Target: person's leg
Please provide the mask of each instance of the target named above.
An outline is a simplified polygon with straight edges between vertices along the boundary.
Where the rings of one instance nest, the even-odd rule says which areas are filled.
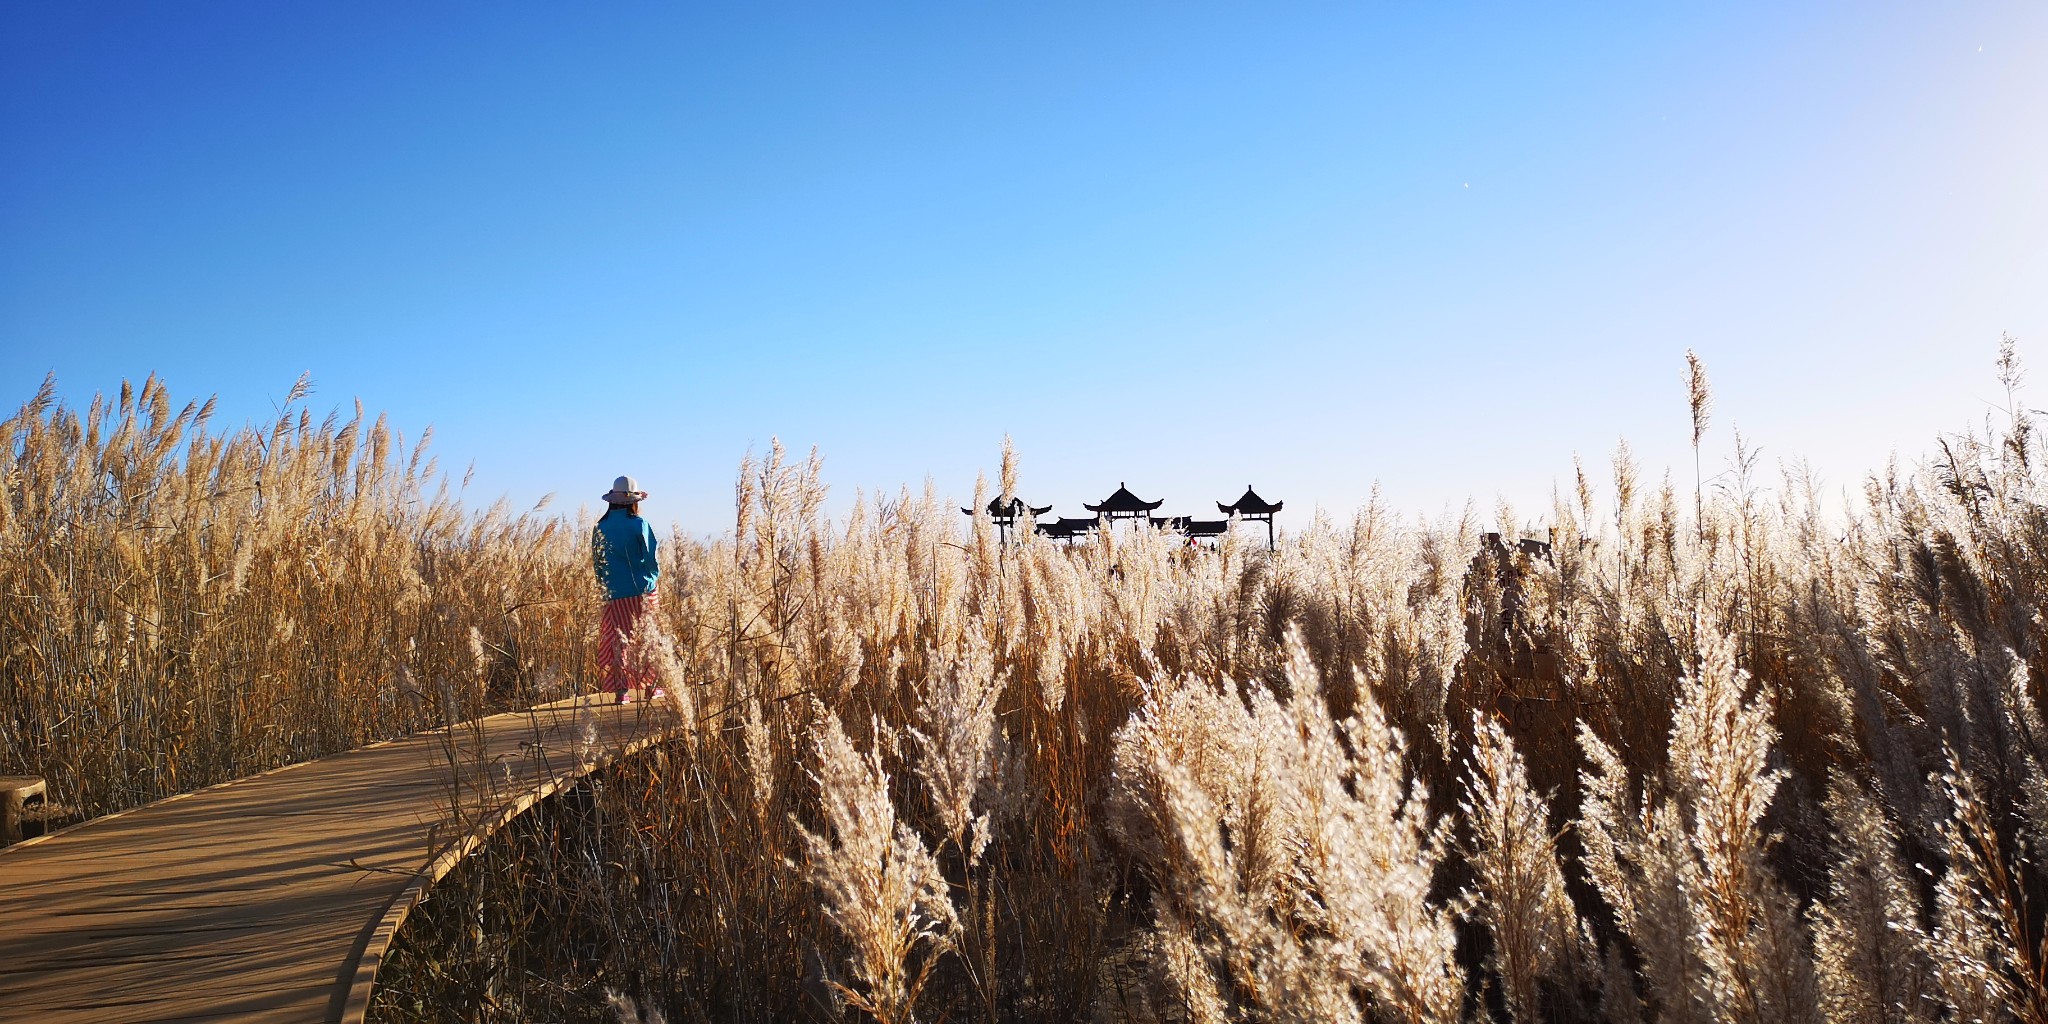
[[[625,661],[625,638],[632,625],[630,612],[625,600],[611,600],[604,605],[600,628],[599,668],[601,688],[623,702],[626,698],[628,683]]]

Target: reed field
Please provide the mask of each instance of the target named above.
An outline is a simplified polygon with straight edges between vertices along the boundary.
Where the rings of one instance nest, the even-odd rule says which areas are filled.
[[[1072,546],[1037,538],[1010,544],[931,490],[857,502],[828,524],[822,464],[774,448],[739,467],[732,524],[713,541],[678,532],[664,542],[660,629],[635,641],[664,677],[678,736],[526,816],[449,878],[411,919],[379,983],[382,1020],[1379,1022],[1520,1021],[2048,1021],[2048,739],[2041,714],[2048,567],[2048,460],[2009,339],[1996,368],[2007,406],[1976,431],[1934,439],[1924,469],[1880,468],[1843,511],[1796,472],[1765,474],[1739,441],[1727,472],[1645,472],[1623,446],[1603,469],[1581,466],[1552,506],[1423,521],[1373,502],[1347,521],[1302,515],[1267,552],[1263,532],[1234,531],[1209,550],[1160,531],[1121,529]],[[272,427],[219,432],[152,382],[80,414],[39,395],[1,428],[0,769],[49,775],[54,796],[91,814],[410,729],[590,688],[598,607],[585,521],[467,510],[380,421],[316,422],[289,404]],[[1688,377],[1695,449],[1719,438],[1703,367]],[[1007,449],[971,506],[1020,490],[1018,459]],[[1532,521],[1548,549],[1515,544]]]
[[[45,775],[52,802],[83,818],[446,722],[566,694],[584,669],[586,623],[600,601],[587,587],[589,569],[556,556],[571,525],[549,517],[467,512],[442,482],[421,441],[408,449],[382,419],[314,420],[305,407],[306,381],[293,387],[273,423],[227,430],[211,428],[212,401],[179,405],[154,377],[81,411],[57,405],[51,381],[0,426],[0,747],[0,772]]]

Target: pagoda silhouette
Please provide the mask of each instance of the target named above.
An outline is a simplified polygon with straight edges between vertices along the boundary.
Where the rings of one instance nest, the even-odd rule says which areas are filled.
[[[1013,496],[999,496],[990,500],[984,511],[998,527],[1000,539],[1007,542],[1009,530],[1028,513],[1033,520],[1052,510],[1053,506],[1037,507],[1030,506],[1020,498]],[[976,513],[972,508],[962,508],[962,513],[973,517]]]
[[[1147,502],[1135,496],[1121,481],[1118,489],[1098,504],[1084,504],[1084,508],[1095,513],[1100,521],[1111,524],[1120,519],[1149,520],[1151,512],[1163,505],[1163,499]]]
[[[1259,496],[1248,483],[1245,493],[1233,504],[1217,503],[1218,509],[1227,515],[1234,515],[1247,522],[1263,520],[1267,526],[1269,535],[1269,550],[1273,550],[1276,544],[1274,522],[1274,515],[1282,509],[1284,502],[1268,502]]]
[[[1070,541],[1093,534],[1119,520],[1130,520],[1155,528],[1180,534],[1191,541],[1216,539],[1229,531],[1231,520],[1202,520],[1187,516],[1158,517],[1153,515],[1164,503],[1163,499],[1148,501],[1135,495],[1123,481],[1103,501],[1082,506],[1094,515],[1090,518],[1061,518],[1048,522],[1035,522],[1035,533],[1049,538]],[[1219,511],[1246,521],[1262,521],[1268,526],[1268,550],[1273,550],[1278,542],[1273,517],[1284,507],[1284,502],[1267,502],[1248,485],[1243,495],[1234,503],[1216,503]],[[1007,504],[1000,498],[990,503],[988,513],[1001,525],[1014,524],[1026,508],[1019,499],[1009,498]],[[1053,507],[1029,508],[1035,519]]]

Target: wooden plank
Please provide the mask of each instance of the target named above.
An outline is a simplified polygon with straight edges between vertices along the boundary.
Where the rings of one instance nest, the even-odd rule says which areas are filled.
[[[539,787],[579,777],[591,764],[659,737],[674,720],[655,705],[611,705],[588,698],[374,746],[174,798],[0,850],[0,1021],[335,1020],[364,1001],[366,979],[392,929],[427,883],[423,872],[450,864],[449,843],[528,804]]]
[[[249,955],[286,945],[286,935],[299,941],[318,941],[326,928],[305,926],[325,924],[333,917],[282,922],[268,915],[257,917],[237,913],[231,920],[209,915],[200,920],[170,924],[159,922],[120,922],[69,931],[50,944],[16,951],[9,958],[9,970],[0,973],[0,990],[21,988],[28,984],[18,979],[60,977],[79,967],[111,963],[135,963],[145,966],[157,959],[175,957],[179,959]]]
[[[77,1022],[81,1024],[108,1024],[111,1020],[139,1024],[211,1021],[272,1022],[279,1024],[299,1024],[321,1018],[305,1016],[308,1006],[302,992],[319,984],[317,980],[288,979],[278,987],[247,987],[237,980],[218,980],[203,989],[165,979],[159,992],[104,996],[83,993],[72,999],[39,1000],[18,1010],[10,1005],[6,1011],[42,1022]]]

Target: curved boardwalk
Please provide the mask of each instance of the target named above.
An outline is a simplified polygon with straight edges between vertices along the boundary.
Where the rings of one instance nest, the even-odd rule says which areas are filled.
[[[663,708],[640,703],[620,707],[581,698],[360,749],[169,799],[0,850],[0,1022],[360,1021],[377,964],[403,916],[431,884],[494,828],[562,786],[663,736],[673,719]]]

